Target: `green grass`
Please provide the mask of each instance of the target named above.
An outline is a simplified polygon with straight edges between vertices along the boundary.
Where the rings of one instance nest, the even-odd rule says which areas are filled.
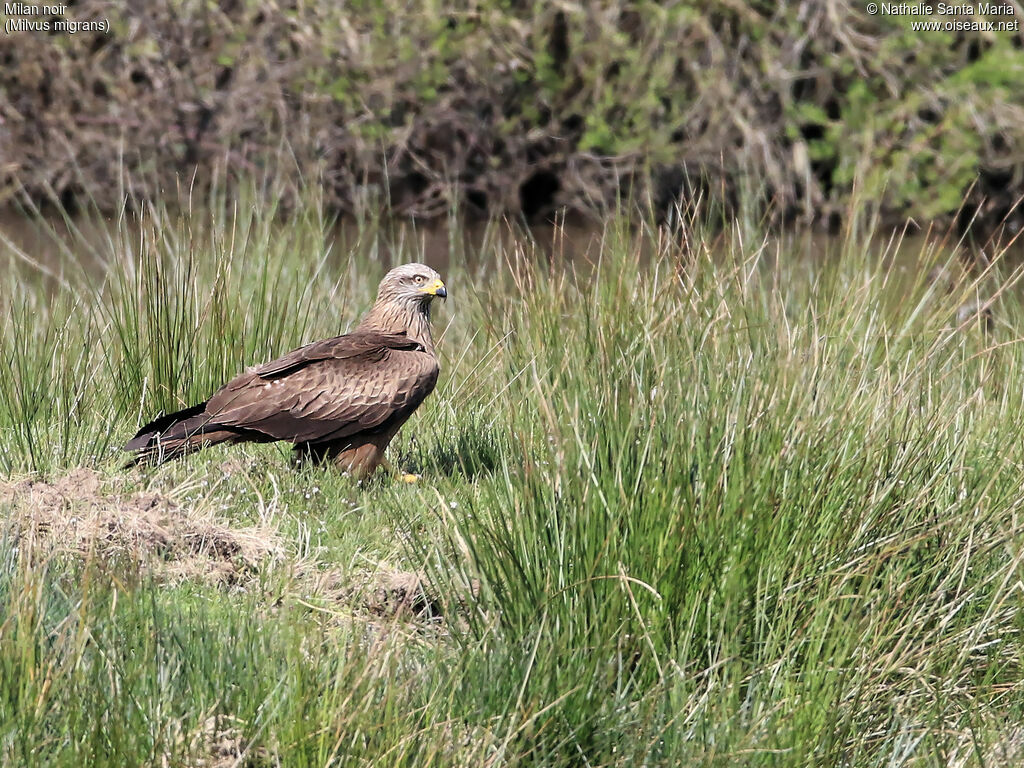
[[[610,221],[594,263],[553,265],[524,238],[487,237],[477,250],[454,241],[445,277],[453,297],[435,314],[443,372],[438,388],[391,448],[399,464],[425,475],[417,488],[378,480],[362,486],[319,469],[294,470],[278,445],[216,449],[152,471],[121,470],[117,447],[152,413],[204,397],[229,374],[305,341],[346,330],[368,305],[388,259],[418,260],[415,238],[396,237],[381,221],[365,221],[332,249],[326,222],[316,214],[278,215],[254,201],[181,215],[153,209],[89,246],[105,269],[44,278],[20,262],[7,270],[0,306],[0,470],[55,479],[83,463],[130,489],[155,489],[243,526],[260,522],[277,528],[287,552],[230,587],[123,572],[94,556],[38,556],[11,530],[0,548],[0,761],[12,765],[235,765],[216,745],[227,740],[250,765],[604,765],[927,766],[1016,764],[1022,752],[1022,658],[1024,350],[1018,337],[1024,306],[1007,258],[947,291],[924,278],[930,268],[955,259],[955,251],[849,232],[825,259],[800,259],[796,245],[741,222],[714,240],[696,221],[685,238]],[[440,617],[377,617],[356,604],[307,587],[303,568],[355,580],[381,563],[424,572]],[[992,323],[957,315],[963,302],[992,297]]]

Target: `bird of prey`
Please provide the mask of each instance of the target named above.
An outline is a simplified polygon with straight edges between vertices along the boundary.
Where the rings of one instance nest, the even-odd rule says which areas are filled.
[[[439,274],[423,264],[411,263],[393,269],[381,280],[375,304],[351,333],[309,344],[235,377],[204,402],[147,423],[124,448],[135,453],[131,463],[162,463],[210,445],[221,443],[289,441],[295,445],[296,458],[332,462],[342,470],[364,479],[385,463],[384,451],[402,425],[433,390],[440,370],[430,329],[430,305],[435,298],[448,296]]]

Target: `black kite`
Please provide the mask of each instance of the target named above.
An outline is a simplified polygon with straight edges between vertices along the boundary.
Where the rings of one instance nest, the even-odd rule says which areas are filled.
[[[384,460],[384,451],[401,426],[432,391],[440,371],[429,326],[431,300],[448,296],[439,274],[425,265],[413,263],[392,269],[381,281],[376,302],[353,332],[304,346],[233,378],[205,402],[159,418],[144,426],[124,448],[137,453],[133,463],[160,463],[216,443],[291,441],[298,457],[333,461],[338,467],[360,477],[369,477]]]

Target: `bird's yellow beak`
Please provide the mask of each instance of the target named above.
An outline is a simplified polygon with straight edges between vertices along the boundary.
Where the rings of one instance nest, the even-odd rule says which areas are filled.
[[[422,287],[420,290],[425,293],[431,295],[446,298],[447,294],[446,288],[443,282],[439,279],[435,279],[435,280]]]

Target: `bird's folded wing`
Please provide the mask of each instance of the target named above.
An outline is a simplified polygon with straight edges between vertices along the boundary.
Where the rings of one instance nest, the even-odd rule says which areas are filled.
[[[262,378],[270,378],[283,375],[314,362],[325,360],[341,360],[354,358],[381,359],[388,350],[423,350],[422,345],[408,338],[405,334],[389,334],[370,332],[360,332],[340,336],[308,344],[255,368],[251,371]]]
[[[329,354],[329,349],[315,351],[284,365],[277,365],[303,350],[295,352],[232,381],[210,398],[206,410],[212,421],[222,425],[258,431],[274,438],[299,442],[337,439],[380,426],[394,416],[409,413],[433,390],[438,374],[437,360],[406,339],[402,348],[376,343],[365,343],[361,352],[351,344],[335,347],[342,355]],[[336,340],[320,343],[327,346]]]

